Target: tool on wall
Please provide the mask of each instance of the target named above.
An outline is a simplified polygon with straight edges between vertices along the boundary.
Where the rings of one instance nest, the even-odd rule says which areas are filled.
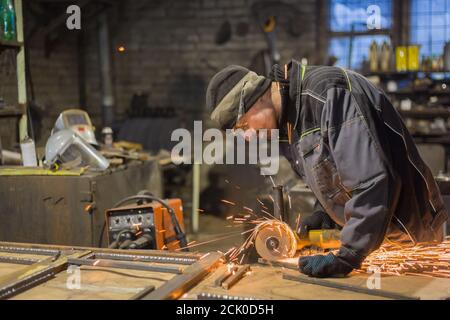
[[[132,249],[157,249],[161,250],[166,249],[171,250],[180,249],[185,250],[187,245],[184,229],[182,203],[180,199],[170,199],[166,201],[154,196],[150,193],[146,191],[142,191],[137,195],[125,198],[117,203],[112,209],[106,210],[105,215],[105,223],[107,232],[109,248]],[[126,205],[124,204],[135,201],[134,203]]]

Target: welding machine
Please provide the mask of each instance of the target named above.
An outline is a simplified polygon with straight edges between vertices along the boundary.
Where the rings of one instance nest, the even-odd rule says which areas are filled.
[[[125,198],[112,208],[105,211],[105,220],[108,240],[110,248],[128,249],[139,249],[174,250],[179,249],[186,250],[187,243],[184,231],[183,212],[182,201],[179,199],[169,199],[165,201],[154,196],[148,195],[138,195]],[[124,205],[124,203],[135,200],[140,202],[134,204]]]

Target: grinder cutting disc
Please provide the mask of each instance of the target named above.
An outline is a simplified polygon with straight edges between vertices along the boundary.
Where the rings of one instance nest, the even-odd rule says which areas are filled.
[[[258,253],[263,259],[270,261],[275,261],[281,259],[294,257],[296,251],[297,245],[296,237],[290,227],[285,223],[275,220],[271,220],[260,224],[257,228],[255,243],[255,246]]]

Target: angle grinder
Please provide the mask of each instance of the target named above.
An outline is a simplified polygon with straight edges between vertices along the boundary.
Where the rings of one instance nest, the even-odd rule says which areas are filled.
[[[307,246],[313,246],[324,249],[336,249],[340,247],[340,232],[337,230],[311,230],[308,234],[308,238],[304,239],[299,238],[286,223],[276,220],[269,220],[257,226],[255,241],[255,246],[256,250],[261,257],[268,261],[274,261],[286,258],[293,258],[297,251]]]

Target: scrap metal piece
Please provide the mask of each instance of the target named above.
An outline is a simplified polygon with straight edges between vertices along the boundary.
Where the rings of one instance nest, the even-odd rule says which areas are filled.
[[[258,225],[256,233],[255,246],[257,253],[264,259],[270,261],[274,261],[285,258],[290,258],[294,257],[297,247],[297,241],[295,235],[289,226],[283,222],[275,220],[269,220],[271,221],[264,222]]]
[[[226,280],[222,283],[222,287],[227,290],[228,290],[242,278],[250,269],[250,265],[242,265],[244,266],[240,266],[236,272],[232,272],[234,273]]]

